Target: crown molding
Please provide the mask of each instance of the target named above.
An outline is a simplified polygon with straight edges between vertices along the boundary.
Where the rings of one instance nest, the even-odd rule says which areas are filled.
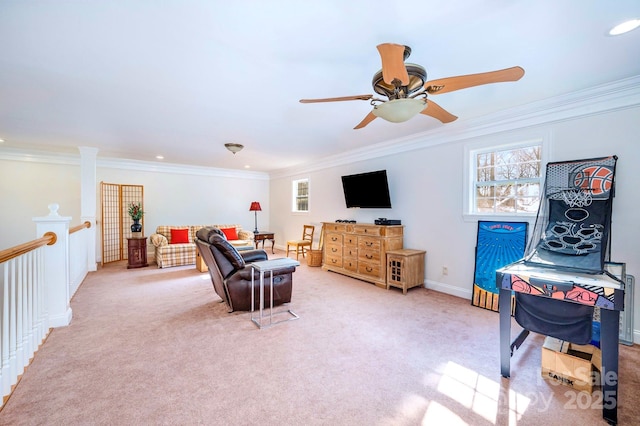
[[[234,178],[264,180],[269,180],[268,174],[264,172],[248,171],[197,166],[193,166],[171,163],[160,163],[145,161],[121,159],[109,158],[98,158],[96,163],[98,167],[117,169],[141,171],[204,176]]]
[[[342,154],[324,157],[313,162],[271,172],[270,178],[282,178],[338,166],[443,144],[462,141],[473,138],[545,124],[555,123],[640,106],[640,75],[583,90],[515,107],[484,116],[466,120],[459,120],[436,129],[406,137],[394,139],[370,146],[346,152]]]
[[[24,149],[4,147],[0,147],[0,160],[16,161],[67,165],[71,165],[80,166],[80,159],[79,155],[72,155],[68,153],[61,153],[38,150]]]
[[[231,178],[263,180],[269,180],[268,174],[263,172],[247,171],[196,166],[168,163],[161,163],[133,160],[110,158],[96,158],[96,167],[115,169],[178,174]],[[18,161],[40,163],[80,166],[81,158],[80,154],[62,153],[51,152],[40,150],[31,150],[0,147],[0,160]],[[80,150],[85,147],[79,147]]]

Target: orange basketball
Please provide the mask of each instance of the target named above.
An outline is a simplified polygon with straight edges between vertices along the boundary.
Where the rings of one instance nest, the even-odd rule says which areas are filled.
[[[589,166],[576,173],[574,177],[574,185],[582,190],[590,191],[592,195],[601,195],[606,193],[611,190],[613,179],[613,171],[607,167],[601,166]]]

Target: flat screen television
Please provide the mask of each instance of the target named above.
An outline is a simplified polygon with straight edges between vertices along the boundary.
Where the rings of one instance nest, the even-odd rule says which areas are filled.
[[[380,170],[372,172],[342,176],[342,182],[346,205],[347,208],[391,208],[391,204],[386,170]]]

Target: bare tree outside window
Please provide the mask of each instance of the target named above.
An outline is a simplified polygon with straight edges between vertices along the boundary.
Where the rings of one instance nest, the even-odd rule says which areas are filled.
[[[507,213],[514,214],[533,213],[537,212],[540,197],[541,179],[541,145],[534,145],[510,149],[479,152],[475,154],[475,195],[475,213]]]

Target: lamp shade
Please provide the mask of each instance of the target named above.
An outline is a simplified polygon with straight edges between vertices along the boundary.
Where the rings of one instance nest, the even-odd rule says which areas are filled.
[[[249,211],[261,211],[261,207],[259,202],[254,201],[254,202],[251,203]]]
[[[374,110],[372,111],[375,116],[379,117],[391,122],[397,123],[406,121],[418,114],[427,107],[425,99],[395,99],[375,106]]]

